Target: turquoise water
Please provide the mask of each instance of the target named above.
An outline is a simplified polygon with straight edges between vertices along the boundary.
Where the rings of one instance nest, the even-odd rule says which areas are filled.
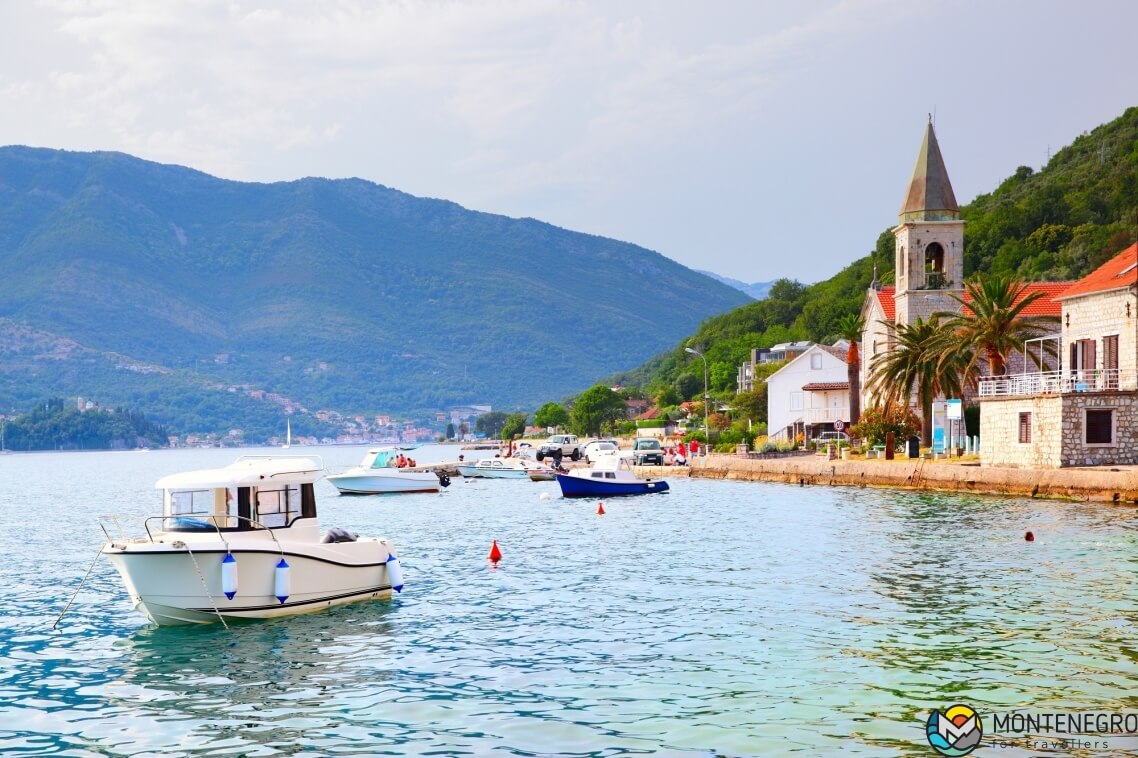
[[[928,709],[963,702],[981,711],[1137,709],[1138,536],[1134,509],[1031,501],[673,478],[669,495],[606,501],[602,517],[595,501],[563,501],[554,483],[458,479],[441,495],[339,498],[327,482],[318,483],[322,524],[389,536],[400,549],[408,588],[391,603],[358,604],[311,616],[222,627],[157,629],[132,610],[112,566],[100,559],[59,629],[50,629],[103,542],[95,517],[107,513],[150,515],[159,507],[153,483],[162,474],[229,463],[235,451],[0,455],[2,606],[0,610],[0,753],[79,755],[552,755],[933,755],[923,735]],[[364,448],[318,449],[331,470],[359,462]],[[976,755],[1019,756],[1048,751],[983,747]],[[422,462],[458,454],[457,449],[424,449],[413,454]],[[485,560],[493,539],[505,555],[496,569]],[[1109,754],[1138,751],[1115,739]]]

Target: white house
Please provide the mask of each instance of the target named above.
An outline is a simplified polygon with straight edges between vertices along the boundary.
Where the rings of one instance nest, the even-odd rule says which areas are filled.
[[[846,342],[838,346],[813,345],[767,378],[768,398],[768,433],[773,438],[792,439],[800,432],[810,439],[824,431],[833,430],[835,421],[850,422],[850,409]]]

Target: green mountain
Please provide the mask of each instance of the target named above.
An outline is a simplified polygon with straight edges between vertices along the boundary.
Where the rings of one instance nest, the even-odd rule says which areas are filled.
[[[639,363],[696,328],[702,319],[749,301],[747,295],[643,248],[542,223],[470,211],[448,201],[419,198],[359,179],[307,179],[271,184],[229,182],[184,167],[157,164],[116,153],[80,153],[22,147],[0,147],[0,391],[0,412],[26,408],[44,397],[84,395],[108,406],[128,406],[175,431],[224,431],[234,426],[279,435],[283,408],[433,418],[454,405],[475,403],[527,409],[587,386],[598,377]]]
[[[1135,241],[1138,228],[1138,108],[1129,108],[1120,118],[1081,135],[1053,156],[1046,167],[1037,172],[1022,165],[992,193],[980,195],[960,209],[965,225],[965,275],[1010,271],[1026,281],[1077,280]],[[633,370],[613,376],[612,381],[642,387],[654,396],[686,374],[697,374],[702,392],[702,366],[699,359],[683,352],[685,345],[705,345],[712,390],[726,395],[735,392],[736,367],[748,358],[750,349],[792,340],[835,341],[842,317],[859,312],[876,265],[880,280],[893,282],[894,241],[890,225],[879,236],[873,249],[827,280],[806,286],[786,279],[775,282],[766,298],[706,320],[695,333]],[[690,388],[691,381],[678,383]]]

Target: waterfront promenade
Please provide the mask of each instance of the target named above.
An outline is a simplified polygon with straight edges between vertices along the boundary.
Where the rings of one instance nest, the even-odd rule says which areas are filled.
[[[1138,504],[1138,466],[1114,466],[1046,469],[982,467],[975,456],[949,459],[912,459],[901,457],[891,460],[829,460],[825,456],[805,455],[766,459],[759,459],[727,454],[713,454],[693,460],[691,467],[669,468],[666,475],[791,483],[806,486],[845,486],[914,489],[1034,497],[1052,499]],[[644,471],[660,475],[657,467],[647,467]]]

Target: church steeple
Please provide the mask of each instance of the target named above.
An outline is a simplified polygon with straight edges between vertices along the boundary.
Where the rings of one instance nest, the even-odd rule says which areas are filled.
[[[917,318],[927,319],[934,312],[960,312],[961,305],[953,296],[963,297],[964,224],[952,189],[930,117],[921,145],[904,204],[901,209],[898,226],[893,230],[896,242],[895,291],[895,320],[899,323],[913,324]]]
[[[959,210],[935,134],[931,116],[920,149],[906,196],[900,211],[899,220],[902,224],[915,221],[936,221],[955,220],[959,218]]]

